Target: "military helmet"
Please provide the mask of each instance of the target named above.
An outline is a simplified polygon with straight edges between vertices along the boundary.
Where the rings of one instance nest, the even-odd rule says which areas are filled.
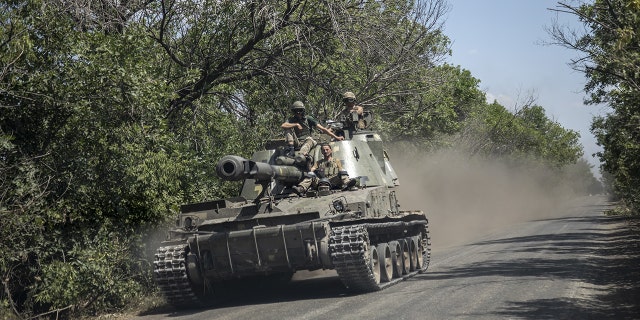
[[[304,110],[305,108],[305,107],[302,101],[296,101],[291,105],[291,109],[292,111],[301,109]]]
[[[352,92],[345,92],[343,95],[343,101],[346,102],[348,101],[351,102],[356,100],[356,97],[354,93]]]

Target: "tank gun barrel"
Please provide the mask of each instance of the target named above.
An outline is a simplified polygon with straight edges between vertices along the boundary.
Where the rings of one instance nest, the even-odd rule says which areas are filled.
[[[295,166],[281,165],[272,165],[265,163],[257,162],[233,155],[224,156],[217,164],[216,169],[217,176],[226,181],[236,181],[246,179],[254,179],[258,181],[268,181],[272,179],[288,182],[296,182],[303,178],[304,172]]]

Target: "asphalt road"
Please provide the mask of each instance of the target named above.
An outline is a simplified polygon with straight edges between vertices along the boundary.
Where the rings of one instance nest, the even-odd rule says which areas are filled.
[[[623,219],[604,216],[602,212],[610,206],[603,197],[595,196],[578,199],[549,218],[513,223],[487,233],[463,244],[446,247],[438,246],[438,239],[433,238],[433,254],[429,271],[379,292],[355,295],[344,289],[335,273],[329,271],[297,274],[290,283],[270,288],[245,288],[231,294],[211,308],[179,311],[163,308],[143,312],[137,319],[404,319],[640,319],[638,280],[640,276],[640,259],[637,253],[638,233],[629,231]],[[628,251],[630,243],[636,245],[635,250]]]

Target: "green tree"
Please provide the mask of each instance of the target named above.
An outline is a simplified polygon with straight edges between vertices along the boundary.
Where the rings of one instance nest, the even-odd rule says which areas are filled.
[[[140,65],[148,53],[129,49],[143,46],[144,37],[136,37],[135,27],[130,30],[129,37],[116,33],[86,32],[64,11],[48,2],[32,1],[14,1],[0,4],[2,23],[0,55],[7,63],[1,80],[0,125],[3,146],[0,150],[2,187],[7,190],[0,199],[0,213],[3,221],[12,221],[1,226],[3,236],[10,237],[2,241],[1,267],[3,286],[2,298],[18,313],[36,313],[52,310],[67,313],[74,309],[92,309],[123,305],[124,299],[112,299],[125,289],[140,290],[136,280],[145,274],[133,255],[138,245],[134,231],[144,225],[155,223],[168,213],[166,200],[177,200],[174,174],[179,169],[154,142],[160,141],[156,130],[163,125],[151,111],[167,93],[162,82],[156,80],[157,67]],[[174,169],[142,176],[135,167],[152,167],[149,163]],[[116,270],[137,270],[125,277],[116,278],[109,276]],[[148,193],[164,191],[169,195],[164,201]],[[84,266],[88,272],[71,273],[75,266]],[[106,250],[95,251],[98,243]],[[64,279],[65,286],[55,286]]]
[[[560,180],[571,185],[575,194],[588,194],[590,195],[602,193],[604,191],[602,183],[596,179],[592,172],[593,165],[589,164],[587,160],[581,158],[573,165],[567,166],[563,171]]]
[[[468,70],[444,64],[422,74],[424,87],[415,95],[398,96],[382,99],[381,107],[377,109],[384,120],[381,127],[389,139],[396,141],[410,141],[426,147],[434,147],[442,143],[444,136],[456,133],[463,129],[465,121],[474,111],[485,106],[485,94],[478,89],[479,80],[474,78]],[[429,80],[432,76],[435,80]]]
[[[611,107],[612,112],[605,116],[595,118],[591,129],[604,151],[598,154],[602,163],[602,169],[612,175],[614,191],[629,208],[637,214],[640,210],[640,59],[640,37],[639,33],[640,17],[640,3],[636,0],[597,0],[593,2],[574,6],[567,3],[560,2],[555,10],[577,16],[584,25],[587,32],[582,34],[556,26],[549,30],[556,43],[580,52],[583,56],[571,62],[574,68],[584,73],[587,80],[585,90],[589,95],[588,103],[604,103]]]
[[[551,167],[559,168],[576,163],[583,154],[582,147],[579,143],[579,133],[564,128],[558,123],[549,119],[546,115],[543,107],[533,104],[527,104],[515,111],[511,112],[494,100],[493,103],[478,107],[465,122],[460,134],[455,136],[459,143],[472,155],[478,155],[511,159],[516,162],[522,160],[534,160]]]

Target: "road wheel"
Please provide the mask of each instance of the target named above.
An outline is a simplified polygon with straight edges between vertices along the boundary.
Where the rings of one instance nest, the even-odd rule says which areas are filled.
[[[388,243],[391,250],[392,261],[393,271],[393,278],[400,278],[403,274],[403,253],[401,244],[397,241],[392,241]]]
[[[411,257],[410,253],[409,244],[405,239],[400,239],[399,243],[402,249],[402,266],[403,270],[402,274],[406,275],[406,274],[410,273],[410,267],[411,267],[410,263]]]
[[[381,275],[380,262],[379,254],[376,247],[372,245],[371,245],[369,249],[370,253],[370,266],[372,274],[374,279],[373,279],[376,284],[379,284],[380,282]]]
[[[417,243],[415,239],[415,237],[409,237],[404,239],[406,240],[409,249],[410,271],[414,271],[418,269],[416,267],[417,263],[417,258],[416,254],[417,250]]]
[[[381,282],[388,282],[392,280],[393,274],[393,269],[391,249],[387,243],[381,243],[377,245],[377,249],[379,258],[380,270],[380,274]]]

